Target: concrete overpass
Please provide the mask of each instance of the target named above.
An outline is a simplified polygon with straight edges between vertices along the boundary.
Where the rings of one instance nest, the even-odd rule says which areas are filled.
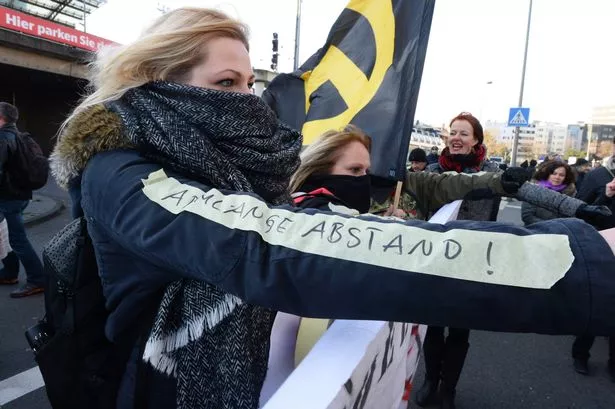
[[[259,96],[262,96],[263,91],[264,91],[275,77],[277,73],[267,70],[261,69],[254,69],[255,76],[254,93]]]
[[[45,153],[49,153],[54,145],[57,129],[85,91],[87,70],[86,65],[94,56],[93,51],[60,42],[65,40],[51,41],[42,37],[46,35],[68,32],[77,33],[89,41],[96,37],[11,9],[0,7],[0,100],[15,104],[20,110],[19,128],[32,134],[40,144]],[[56,33],[48,30],[54,26],[60,27]],[[37,25],[44,26],[44,30],[37,30]]]

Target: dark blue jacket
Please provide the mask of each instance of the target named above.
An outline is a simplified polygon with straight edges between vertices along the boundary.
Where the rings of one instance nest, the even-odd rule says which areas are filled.
[[[99,154],[89,160],[81,182],[81,202],[93,241],[110,316],[106,328],[107,336],[114,341],[134,326],[146,305],[170,282],[184,277],[206,281],[253,304],[308,317],[401,321],[498,331],[555,334],[615,334],[615,279],[615,257],[607,244],[592,227],[577,219],[556,220],[536,224],[528,228],[484,222],[467,221],[436,225],[414,220],[403,223],[367,216],[358,218],[286,206],[270,207],[253,194],[218,191],[169,170],[161,174],[161,165],[148,161],[133,151],[113,151]],[[527,242],[537,233],[545,244],[567,235],[574,260],[564,276],[551,287],[542,289],[495,283],[489,280],[499,280],[499,270],[518,267],[498,264],[498,257],[491,258],[491,245],[484,260],[478,260],[468,269],[458,262],[466,255],[488,247],[485,237],[494,242],[493,254],[504,256],[507,250],[500,240],[524,242],[527,253],[535,250]],[[550,252],[544,247],[535,262],[561,257],[565,251],[562,247]],[[133,390],[134,360],[128,368],[123,390]],[[447,275],[480,270],[483,275],[464,280]],[[157,392],[173,390],[172,379],[155,380],[165,387],[152,387]],[[150,408],[168,407],[175,397],[160,397]],[[420,270],[406,267],[417,259],[424,263]],[[448,273],[438,275],[425,273],[431,268]],[[119,408],[130,408],[126,399]]]

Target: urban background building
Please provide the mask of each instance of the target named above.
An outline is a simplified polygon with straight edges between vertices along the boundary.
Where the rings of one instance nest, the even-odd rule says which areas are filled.
[[[566,146],[566,150],[575,150],[580,151],[587,146],[587,125],[583,122],[579,122],[575,124],[569,124],[567,127]]]
[[[592,113],[591,123],[594,124],[611,125],[615,125],[615,105],[608,105],[606,106],[598,106],[593,108]]]

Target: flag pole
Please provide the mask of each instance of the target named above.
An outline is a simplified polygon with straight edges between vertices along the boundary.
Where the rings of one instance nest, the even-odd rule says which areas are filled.
[[[403,181],[398,181],[396,187],[393,206],[394,209],[398,209],[401,193],[403,185]]]

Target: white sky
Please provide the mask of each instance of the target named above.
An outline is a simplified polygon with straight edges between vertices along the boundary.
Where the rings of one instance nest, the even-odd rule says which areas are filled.
[[[415,118],[439,126],[462,111],[470,111],[484,122],[488,120],[506,121],[509,107],[516,106],[518,102],[529,0],[436,0],[435,10],[417,110]],[[531,107],[530,119],[566,123],[590,120],[592,106],[615,104],[615,0],[534,0],[523,106]],[[131,41],[153,19],[159,15],[158,5],[174,8],[185,6],[217,7],[246,22],[251,27],[251,54],[253,67],[269,69],[272,32],[278,32],[280,40],[279,71],[291,71],[294,48],[296,0],[109,0],[87,20],[88,32],[121,43]],[[348,0],[303,0],[300,57],[301,63],[324,44],[330,28]]]

